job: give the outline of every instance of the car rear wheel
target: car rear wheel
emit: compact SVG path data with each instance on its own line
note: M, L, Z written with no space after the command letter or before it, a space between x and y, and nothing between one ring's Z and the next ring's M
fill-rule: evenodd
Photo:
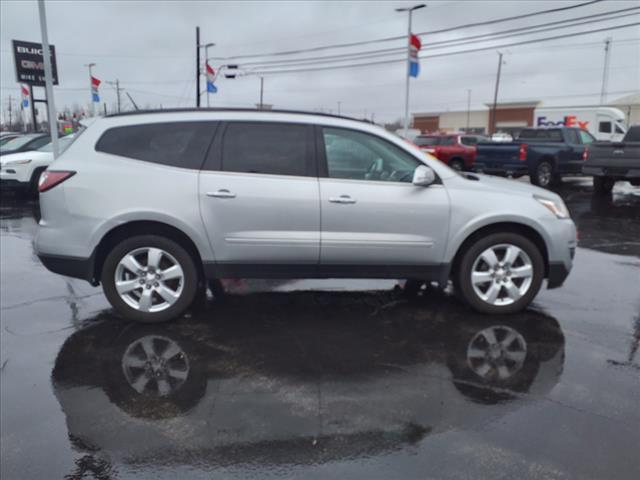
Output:
M611 193L616 182L613 178L609 177L605 177L595 176L593 179L594 193L601 195L606 195Z
M457 171L462 171L464 168L464 163L462 160L458 159L452 159L449 163L449 167Z
M526 307L539 291L544 275L544 261L541 253L535 245L523 236L513 233L495 233L480 239L469 248L462 257L458 271L456 284L462 297L471 307L480 312L494 314L517 312Z
M537 166L534 173L531 177L531 183L538 186L546 188L550 186L554 181L554 176L553 165L550 161L542 160Z
M183 247L169 238L153 235L143 235L129 238L117 245L106 257L101 276L104 292L112 306L127 319L142 322L150 323L166 321L179 317L193 302L198 286L198 276L196 267L192 257Z

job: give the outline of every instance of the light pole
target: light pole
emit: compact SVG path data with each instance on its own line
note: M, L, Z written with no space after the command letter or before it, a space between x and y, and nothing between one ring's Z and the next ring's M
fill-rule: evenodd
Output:
M97 65L95 64L97 63L90 63L83 66L88 67L89 73L90 94L91 102L90 104L91 106L90 110L92 118L95 114L94 107L93 94L92 73L92 68Z
M52 71L51 56L48 39L48 34L46 16L46 10L44 0L38 0L40 28L41 27L42 42L45 72L45 84L48 114L49 130L51 135L53 155L54 159L58 157L59 153L57 117L53 92L53 76ZM31 107L34 108L33 103L33 95L31 95L32 103Z
M205 68L204 70L206 82L207 106L208 107L210 106L209 97L208 83L207 74L207 68L209 58L208 53L208 49L211 47L215 46L215 43L208 43L203 45L199 45L200 48L204 48L205 52Z
M412 7L404 8L396 8L395 12L408 12L408 24L407 47L406 81L405 94L405 110L403 134L405 138L407 137L409 125L409 97L410 75L411 51L411 36L412 14L414 10L425 8L426 4L419 4Z
M501 69L503 62L502 57L503 59L503 53L498 51L499 58L497 74L494 94L493 107L493 114L491 118L490 133L492 134L496 133L496 125L497 105L501 73Z

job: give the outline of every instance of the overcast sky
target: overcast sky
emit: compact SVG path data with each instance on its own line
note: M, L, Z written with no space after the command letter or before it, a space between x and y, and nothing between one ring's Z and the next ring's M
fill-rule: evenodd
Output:
M60 85L54 88L57 109L77 103L86 106L90 97L86 64L95 61L94 75L104 81L117 79L140 106L195 106L195 27L200 25L202 42L216 42L209 55L222 57L271 52L405 35L407 16L393 10L416 2L280 1L191 2L185 1L46 1L50 42L56 46ZM542 100L547 105L597 104L601 88L605 37L613 38L608 88L610 101L640 89L640 30L638 26L535 44L503 48L505 59L499 97L501 101ZM357 116L376 114L376 120L392 120L403 115L405 67L401 62L385 65L301 73L265 75L265 102L281 108L337 110L340 101L342 114ZM421 60L420 78L411 80L411 112L466 110L467 90L471 90L472 109L492 101L497 63L496 50ZM493 45L639 22L639 11L627 13L624 18L554 31L446 49L430 49L429 43L639 6L638 0L603 2L558 13L422 37L422 55ZM428 8L415 11L413 32L427 32L469 23L527 13L581 2L541 1L427 1ZM19 95L11 50L11 39L41 42L36 0L0 1L1 97L4 110L8 95ZM253 74L234 80L218 79L218 93L210 97L212 106L251 107L258 102L260 80ZM329 50L298 55L303 58L404 46L404 40L347 49ZM110 109L115 102L115 90L103 83L99 92ZM295 57L268 57L249 61L282 59ZM132 108L126 98L123 106Z

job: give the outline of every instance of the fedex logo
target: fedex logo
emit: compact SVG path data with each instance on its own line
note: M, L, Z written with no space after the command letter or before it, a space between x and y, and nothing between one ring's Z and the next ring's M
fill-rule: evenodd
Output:
M537 126L557 126L574 127L578 127L586 130L589 123L588 121L579 121L575 115L567 115L561 120L557 121L547 120L547 117L542 116L537 118Z

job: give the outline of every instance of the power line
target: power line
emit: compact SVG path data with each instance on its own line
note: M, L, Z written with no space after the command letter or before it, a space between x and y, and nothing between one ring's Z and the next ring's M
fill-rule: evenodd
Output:
M631 27L640 25L640 21L635 23L612 26L604 28L582 32L554 36L511 43L458 51L422 56L421 59L434 58L445 56L473 53L490 50L494 50L516 46L568 38L577 36L588 35L601 32ZM399 59L381 61L369 62L346 65L304 68L302 69L278 70L274 71L269 70L255 71L248 73L252 75L292 73L326 70L353 68L366 66L385 65L392 63L396 63L406 60L403 58L397 58Z
M250 54L222 57L212 57L216 60L229 61L234 61L239 59L261 57L289 55L338 48L345 48L380 43L403 39L407 37L403 35L370 40L313 47L302 49L276 52L257 54ZM495 24L508 21L517 20L534 16L565 11L590 5L601 2L603 0L592 0L578 4L562 7L508 17L501 18L480 22L455 26L429 32L421 32L417 35L423 35L427 34L432 35L462 29Z
M515 36L536 34L561 29L571 28L587 24L612 20L640 14L634 13L590 20L582 22L576 22L585 18L590 18L594 16L588 16L575 19L571 19L554 22L547 24L542 24L486 34L461 38L453 40L430 43L425 46L430 50L455 47L482 42L494 41L501 38ZM361 60L365 58L385 57L406 51L405 47L394 48L366 51L312 58L312 57L284 60L241 63L241 67L254 66L269 68L281 68L289 66L321 64L327 61L334 62L340 62L356 60ZM640 10L640 6L607 13L627 12L631 10ZM521 30L538 29L537 31L523 31ZM482 37L496 37L479 40ZM557 25L552 27L542 28L549 25ZM560 25L569 22L573 24Z

